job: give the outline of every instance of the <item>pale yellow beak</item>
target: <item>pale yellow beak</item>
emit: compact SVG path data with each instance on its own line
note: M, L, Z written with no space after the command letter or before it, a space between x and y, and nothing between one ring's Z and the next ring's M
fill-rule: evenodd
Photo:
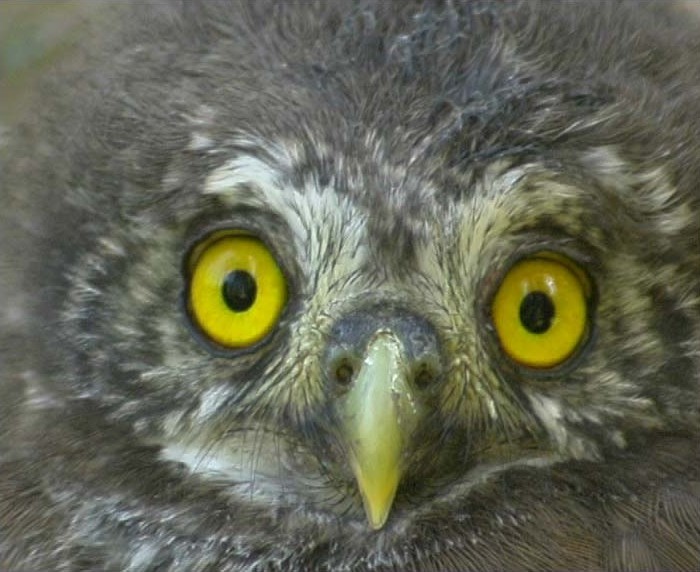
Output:
M421 414L420 408L408 383L402 343L391 331L380 331L370 340L361 368L348 393L344 396L343 411L344 433L349 443L351 467L356 478L370 526L375 530L383 527L389 515L404 467L405 446L417 424Z

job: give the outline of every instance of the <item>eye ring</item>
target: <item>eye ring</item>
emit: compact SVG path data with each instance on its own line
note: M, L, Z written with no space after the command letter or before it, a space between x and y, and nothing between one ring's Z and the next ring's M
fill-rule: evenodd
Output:
M491 302L491 318L501 349L511 360L522 366L538 370L548 370L563 364L575 356L588 338L591 330L591 314L592 285L589 276L576 262L558 253L541 252L515 262L503 277Z
M186 262L186 280L185 303L189 319L197 332L207 341L225 349L238 350L252 347L271 333L277 324L287 302L287 280L274 255L263 241L248 233L232 231L227 233L219 231L207 237L192 248Z

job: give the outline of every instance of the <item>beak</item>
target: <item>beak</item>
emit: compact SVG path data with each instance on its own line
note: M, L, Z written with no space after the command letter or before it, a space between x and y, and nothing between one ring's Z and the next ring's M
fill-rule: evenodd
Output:
M349 445L349 460L361 494L367 518L371 527L376 530L381 529L388 518L403 470L406 446L421 416L421 410L408 381L406 362L402 344L391 331L379 330L369 342L360 370L342 404L343 420L343 433Z

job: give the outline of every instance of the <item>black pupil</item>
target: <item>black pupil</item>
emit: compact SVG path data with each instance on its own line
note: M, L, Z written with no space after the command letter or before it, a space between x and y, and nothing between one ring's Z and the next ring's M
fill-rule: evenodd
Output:
M255 300L257 292L257 288L255 280L248 272L241 270L234 270L225 277L222 288L223 297L228 307L235 312L242 312L248 310L253 304Z
M546 332L551 326L555 313L555 307L550 297L542 291L535 291L527 294L523 299L520 305L519 314L520 320L524 327L529 331L536 334L540 334Z

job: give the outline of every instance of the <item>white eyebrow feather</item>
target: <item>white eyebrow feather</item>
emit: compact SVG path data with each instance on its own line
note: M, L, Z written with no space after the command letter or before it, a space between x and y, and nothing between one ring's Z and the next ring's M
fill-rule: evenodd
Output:
M299 241L304 241L307 237L306 222L298 215L299 203L303 203L301 191L283 181L282 173L270 162L250 154L242 154L217 167L207 178L202 192L206 195L216 195L233 208L250 207L277 213L285 218L292 231ZM277 151L269 154L280 161L281 168L291 165L292 159L288 154ZM277 148L266 146L265 150Z
M333 180L321 186L315 178L304 181L300 189L284 178L303 158L294 144L248 143L244 147L252 149L249 154L245 152L227 161L211 172L205 181L202 193L206 195L215 195L232 208L250 207L264 211L276 213L284 219L292 234L302 267L309 276L317 269L318 261L331 243L342 243L346 246L334 259L337 272L352 272L365 256L363 246L365 238L366 213L360 211L348 196L336 192Z
M241 155L228 161L216 169L208 176L204 186L203 195L218 195L225 196L234 202L239 203L237 199L242 186L254 185L263 196L269 200L265 202L270 203L271 196L279 196L280 186L281 186L280 173L264 160L249 155ZM245 193L241 198L245 199L249 198L250 193ZM274 189L275 193L264 193L268 189Z

